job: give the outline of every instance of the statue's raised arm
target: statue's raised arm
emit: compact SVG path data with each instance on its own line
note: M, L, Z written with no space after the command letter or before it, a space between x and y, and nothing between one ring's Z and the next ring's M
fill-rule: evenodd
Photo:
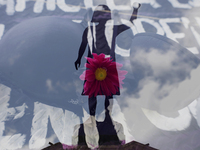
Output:
M140 4L136 2L134 4L133 2L132 8L133 6L133 11L129 21L132 23L133 23L133 20L137 19L138 8L139 9L141 5L142 4ZM123 23L124 24L121 23L121 24L117 26L117 35L118 35L122 32L130 28L130 27L127 23L127 25ZM117 16L118 15L117 12L114 12L114 23L116 18L116 20L121 22L120 17L119 19Z

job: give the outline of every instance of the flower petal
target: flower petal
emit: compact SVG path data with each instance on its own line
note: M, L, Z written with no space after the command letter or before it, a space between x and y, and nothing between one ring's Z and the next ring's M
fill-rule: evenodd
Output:
M116 90L113 84L112 85L112 81L109 80L111 79L106 78L105 81L107 85L108 88L113 95L116 94L117 91Z
M99 61L96 59L94 59L87 57L87 61L90 62L88 63L94 66L98 66L99 65Z
M123 65L117 62L116 61L116 66L119 68L123 67Z
M95 98L97 95L98 93L99 95L100 89L100 83L101 82L97 81L97 87L94 93Z
M97 88L98 82L99 81L95 80L92 85L91 88L90 92L89 93L90 96L94 96L94 94Z
M98 55L96 53L92 53L94 59L98 59Z
M99 83L100 90L99 91L99 95L103 95L102 90L103 92L102 87L102 82L100 80Z
M85 76L86 72L85 70L79 77L80 79L84 81L85 80Z
M121 76L125 76L128 72L129 71L121 70L117 70L120 77Z
M107 60L105 60L101 62L100 67L106 67L111 63Z
M111 69L107 69L107 74L114 75L118 76L118 72L117 72L116 68L109 68Z
M88 63L87 64L86 62L85 67L93 71L94 71L98 68L97 67Z
M115 75L109 75L105 78L108 78L111 82L112 80L112 84L113 84L118 87L119 87L119 81L117 76Z
M106 84L105 80L101 81L102 82L101 86L102 85L103 94L107 96L111 96L111 92L108 90L107 83Z
M84 93L85 95L89 95L89 92L91 89L92 82L90 82L86 81L84 84Z
M103 61L105 58L105 54L101 53L100 56L99 54L97 59L101 61Z
M90 70L87 70L85 76L85 80L86 80L90 82L94 81L95 79L95 75L92 71L91 73Z

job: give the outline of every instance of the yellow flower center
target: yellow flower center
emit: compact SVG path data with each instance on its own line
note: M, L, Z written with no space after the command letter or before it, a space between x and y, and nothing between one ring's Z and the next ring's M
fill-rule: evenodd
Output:
M95 77L96 79L101 81L105 79L107 75L106 69L102 68L97 68L95 72Z

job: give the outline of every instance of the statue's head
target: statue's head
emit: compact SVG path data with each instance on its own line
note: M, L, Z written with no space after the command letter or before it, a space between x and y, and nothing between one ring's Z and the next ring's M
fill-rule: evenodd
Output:
M99 22L105 20L103 21L107 20L110 20L111 18L111 12L108 6L104 5L98 5L95 10L93 14L93 16L91 22Z

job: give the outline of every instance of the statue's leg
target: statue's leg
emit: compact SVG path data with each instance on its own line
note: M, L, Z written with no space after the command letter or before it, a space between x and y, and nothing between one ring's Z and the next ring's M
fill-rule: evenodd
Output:
M111 121L111 115L113 104L113 96L106 96L105 99L105 121L109 121L107 122Z
M96 97L92 97L88 99L89 109L90 114L91 116L95 116L96 110L97 101Z
M95 115L97 102L97 98L96 97L92 97L88 99L89 109L90 114L90 118L83 124L84 126L85 139L88 147L91 149L93 149L98 148L99 144L99 135L96 122Z

